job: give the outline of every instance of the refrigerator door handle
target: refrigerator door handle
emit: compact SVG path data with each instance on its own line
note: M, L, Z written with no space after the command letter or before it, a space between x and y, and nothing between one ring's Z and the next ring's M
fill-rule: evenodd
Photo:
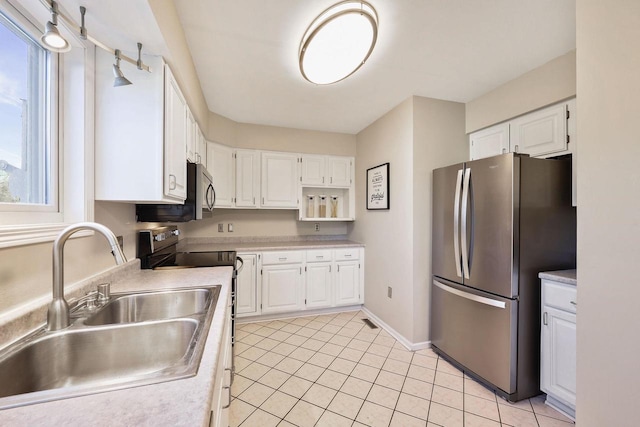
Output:
M464 273L464 279L470 279L469 253L469 249L467 239L467 233L468 219L467 215L469 195L469 190L471 174L471 169L466 167L465 171L462 200L462 216L461 231L462 237L461 241L462 247L462 262Z
M454 248L455 264L458 277L462 277L462 274L460 262L460 245L459 241L460 213L460 196L462 181L463 174L463 170L461 169L457 171L456 189L454 199L454 234L453 232Z
M506 303L504 302L476 295L453 288L442 283L436 280L433 280L433 284L439 288L445 291L450 293L467 299L476 302L498 308L502 309L506 309Z

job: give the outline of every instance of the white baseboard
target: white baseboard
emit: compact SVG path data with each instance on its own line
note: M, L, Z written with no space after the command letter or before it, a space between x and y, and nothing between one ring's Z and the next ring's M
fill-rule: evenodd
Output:
M272 314L265 314L250 316L236 317L237 324L260 322L302 317L314 316L343 312L357 311L362 309L363 305L354 305L350 306L333 307L311 310L298 311Z
M374 314L367 308L363 306L362 311L368 315L370 319L377 325L382 328L392 336L410 351L415 351L432 347L430 341L426 341L415 343L413 343L387 324Z

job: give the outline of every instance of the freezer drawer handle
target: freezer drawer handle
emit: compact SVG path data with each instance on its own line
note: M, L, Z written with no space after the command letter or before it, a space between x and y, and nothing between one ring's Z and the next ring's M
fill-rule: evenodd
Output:
M458 277L462 277L462 273L461 269L460 260L459 233L460 219L460 194L462 182L463 170L461 169L457 171L456 189L454 199L454 232L453 236L454 242L454 251L456 271Z
M443 290L453 294L470 300L476 302L495 307L503 309L506 307L506 303L488 298L483 297L472 294L453 288L434 280L433 283L434 285Z

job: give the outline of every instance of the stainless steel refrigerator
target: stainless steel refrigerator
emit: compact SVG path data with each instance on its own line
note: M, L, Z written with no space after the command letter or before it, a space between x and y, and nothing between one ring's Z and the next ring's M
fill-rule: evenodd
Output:
M433 170L432 258L432 280L430 333L433 350L510 401L516 401L539 394L540 326L540 284L537 276L540 271L575 268L576 246L576 213L571 204L571 161L538 159L518 154L510 153Z

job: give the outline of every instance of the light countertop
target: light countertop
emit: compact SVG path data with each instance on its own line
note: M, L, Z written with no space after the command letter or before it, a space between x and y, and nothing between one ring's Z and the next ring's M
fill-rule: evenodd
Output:
M213 241L209 242L198 239L189 239L184 243L180 243L179 248L188 247L189 251L225 251L252 252L280 250L296 250L317 249L334 248L365 247L362 243L346 240L329 240L273 241L263 241L245 242L241 241L235 242L217 242Z
M151 426L169 425L174 426L209 426L210 404L213 393L214 372L219 356L225 318L229 315L227 301L230 290L232 267L182 269L158 271L133 269L129 268L126 274L117 274L111 282L111 292L147 290L222 284L198 372L194 377L131 388L24 406L0 411L0 426L45 425L64 426L68 425Z
M577 286L576 269L572 269L570 270L562 270L543 272L539 273L539 278L544 279L551 280L572 285Z

